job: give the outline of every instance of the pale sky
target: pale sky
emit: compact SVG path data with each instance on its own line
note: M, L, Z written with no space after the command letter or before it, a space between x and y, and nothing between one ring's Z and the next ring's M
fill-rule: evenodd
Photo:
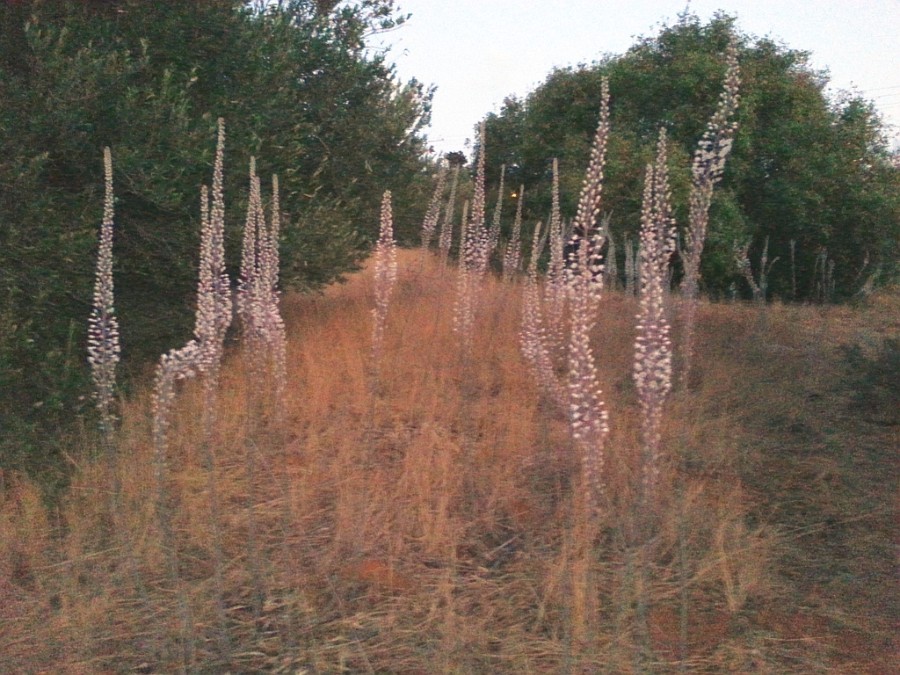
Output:
M526 95L544 80L553 67L594 62L606 53L621 54L634 44L636 37L657 35L662 24L674 24L687 3L683 0L398 0L401 11L414 15L402 28L374 40L390 47L387 59L396 64L401 80L413 78L438 87L433 103L432 125L426 133L437 152L463 149L466 139L472 139L474 125L488 112L497 111L507 94ZM892 128L893 143L900 146L900 0L691 0L689 8L705 22L719 9L736 17L741 32L770 38L793 49L811 52L812 67L830 71L832 89L854 89L874 102Z

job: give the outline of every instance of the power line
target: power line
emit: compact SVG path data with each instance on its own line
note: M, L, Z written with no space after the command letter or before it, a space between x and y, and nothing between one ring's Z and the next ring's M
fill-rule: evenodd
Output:
M883 87L873 88L863 90L863 91L872 92L882 91L889 90L900 89L900 85L893 85L891 86L887 86Z

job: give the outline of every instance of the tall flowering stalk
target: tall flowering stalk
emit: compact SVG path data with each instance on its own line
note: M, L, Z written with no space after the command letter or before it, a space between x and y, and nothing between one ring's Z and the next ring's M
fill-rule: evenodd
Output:
M439 238L439 249L442 262L447 261L452 244L454 210L460 170L460 165L458 164L453 167L450 191L442 222Z
M603 269L601 252L607 236L608 217L598 229L597 222L600 212L603 179L609 133L609 99L608 78L603 78L601 86L601 102L600 119L593 143L576 215L568 245L575 254L567 263L566 272L571 288L579 287L589 292L595 304L599 299L603 286Z
M510 240L508 241L503 259L503 276L505 280L511 279L519 270L521 262L522 250L521 234L522 218L522 210L525 190L523 185L521 185L518 192L518 197L517 208Z
M590 342L590 335L596 323L596 313L602 287L599 275L603 269L597 262L603 234L595 230L595 224L600 211L607 142L609 134L609 102L608 83L605 78L602 85L600 117L581 193L571 241L574 254L569 262L566 281L569 298L568 371L565 380L561 381L556 374L552 361L552 340L545 324L537 276L537 258L540 246L535 246L523 294L523 323L521 337L523 354L533 369L542 388L566 411L572 436L581 458L585 502L589 511L596 514L601 510L605 442L609 433L608 416L599 382L594 354ZM550 229L562 229L551 216Z
M183 659L185 666L193 661L193 619L179 568L179 561L174 524L176 506L168 489L168 445L171 422L171 412L175 402L178 382L195 377L200 371L199 365L202 361L200 345L192 339L184 347L170 351L162 356L156 370L152 401L152 435L154 443L154 454L156 493L155 509L170 577L177 588L181 624L180 628L183 647Z
M531 257L523 286L522 323L520 334L520 343L523 356L531 368L539 387L561 410L565 409L568 398L567 393L556 372L550 347L551 343L544 322L541 291L538 273L538 262L542 250L541 227L539 222L533 234Z
M397 272L396 247L393 234L391 192L385 191L382 199L380 219L380 232L374 254L374 273L375 307L373 311L373 330L372 353L373 371L378 375L383 351L383 341L387 315L391 297L397 278Z
M486 272L489 255L489 234L485 227L485 127L483 122L480 128L480 139L474 191L471 210L468 220L464 219L464 235L461 239L456 297L454 305L453 331L460 337L464 352L469 354L474 336L474 322L477 309L477 287Z
M287 371L286 360L286 334L285 325L279 309L280 294L278 287L280 268L280 190L278 174L273 174L272 179L271 225L268 231L267 248L263 271L267 296L266 311L267 332L273 366L276 401L281 402L286 386Z
M171 412L177 393L176 386L179 381L193 378L201 372L202 355L200 345L195 340L191 340L183 347L171 350L162 356L156 370L151 410L153 418L152 433L154 439L157 483L160 489L159 503L164 504L166 499L164 487L167 473L168 432L171 426Z
M184 347L170 351L162 356L156 370L152 402L152 433L154 442L157 491L156 509L172 579L178 584L184 649L184 661L186 665L192 662L192 636L193 624L185 590L181 582L173 521L174 505L167 489L168 436L171 425L171 412L176 398L178 381L205 375L204 390L205 395L204 428L207 444L214 416L214 400L225 336L232 318L230 283L225 271L224 252L224 211L223 184L224 124L221 118L218 123L218 137L213 182L211 207L209 201L209 193L205 186L201 190L201 245L198 278L198 293L194 337ZM215 477L211 449L207 448L209 453L211 497L214 523L217 523L217 499L215 491ZM218 530L215 534L217 559L221 558ZM220 625L225 626L223 605L220 609ZM219 590L221 606L221 579L217 579ZM217 560L217 576L222 564Z
M609 100L608 81L604 78L602 85L600 117L580 197L573 230L573 243L576 249L576 262L570 269L570 315L568 391L568 415L573 438L581 455L586 504L592 512L598 513L603 492L603 473L605 444L609 433L608 416L599 382L594 354L590 342L590 334L596 322L596 310L603 284L597 282L596 255L603 242L593 229L600 211L607 143L609 134Z
M113 408L115 396L116 368L120 358L119 329L114 307L114 291L112 269L114 202L111 151L106 146L103 152L105 183L105 194L93 296L93 306L89 320L87 348L94 386L94 397L99 414L99 424L110 452L113 433L117 417Z
M667 167L665 130L661 128L655 163L647 166L641 220L640 308L638 316L633 375L641 411L641 432L643 493L645 500L652 500L660 472L660 428L664 403L671 389L672 371L672 348L665 304L669 262L675 250L675 229L671 206Z
M258 405L262 401L263 383L272 382L276 423L283 421L283 395L286 385L286 340L284 324L280 314L278 293L280 213L278 178L273 175L273 192L271 226L267 225L262 203L260 179L256 172L255 159L251 157L249 175L249 195L243 242L240 275L237 292L237 304L246 354L249 358L251 393ZM256 535L256 449L249 446L246 458L248 545L251 578L258 612L264 601L266 593ZM247 437L251 439L258 410L252 408L247 417Z
M430 247L431 243L435 236L439 219L441 202L446 181L447 166L445 160L440 160L439 165L434 192L430 201L423 221L421 234L422 248L426 250Z
M680 251L684 269L684 275L681 288L685 299L685 316L683 332L683 354L684 360L682 381L687 385L692 367L694 334L699 297L700 265L706 236L713 189L722 177L727 157L731 150L737 126L734 116L740 99L740 69L737 58L737 41L732 37L726 51L726 73L723 89L715 112L710 120L694 154L692 166L692 184L689 201L689 222L685 234L684 248Z
M531 253L527 271L528 275L537 278L538 272L538 263L543 251L546 241L541 232L541 222L537 222L532 237Z
M224 123L220 118L214 172L211 209L205 185L201 191L201 246L198 279L198 294L194 338L183 347L163 355L157 368L152 402L153 422L153 435L156 454L157 479L161 493L160 503L164 503L164 489L171 410L175 400L177 382L203 374L207 377L206 392L209 397L216 383L223 351L223 342L232 317L232 307L229 280L225 271L224 250L224 202L222 190L223 174ZM207 398L207 408L212 402Z
M218 385L219 369L224 349L224 340L232 319L232 303L230 281L225 268L223 169L225 132L222 119L218 123L218 135L211 196L206 186L201 187L201 242L197 308L194 333L196 341L202 345L203 369L206 375L204 385L206 397L204 428L208 435L214 420L215 407L213 401Z
M212 437L218 414L218 390L221 364L224 354L224 341L232 319L233 305L229 278L225 268L224 223L224 148L225 136L224 121L220 118L218 122L218 135L211 194L206 185L201 186L201 243L195 337L201 348L199 357L202 361L204 402L202 414L204 460L206 465L210 506L210 518L215 562L214 573L219 624L219 641L221 653L226 654L229 650L223 574L224 556L222 544L215 447Z
M661 424L664 405L672 386L672 351L666 309L669 261L675 250L675 232L668 178L665 128L660 130L655 161L646 167L642 209L639 254L639 309L636 331L633 376L641 413L641 484L637 492L636 514L637 518L635 531L642 545L649 541L661 466ZM644 649L650 644L647 622L649 604L647 550L642 546L639 554L637 571L639 579L636 611L637 633Z
M563 322L567 305L568 294L566 278L565 238L560 206L559 177L558 159L554 158L552 164L551 212L548 233L550 256L547 271L544 292L544 304L547 314L547 334L551 341L551 351L558 356L564 351L564 331Z
M255 334L254 318L260 313L254 306L254 302L258 300L260 288L259 270L260 234L265 231L264 214L262 207L260 182L256 172L256 158L251 156L249 167L249 190L248 203L242 240L242 251L236 299L237 311L245 336L252 339Z
M247 342L255 377L263 378L268 370L274 385L276 401L280 401L286 385L286 341L284 323L280 313L278 293L280 213L278 177L273 175L273 193L271 225L267 225L261 197L260 177L256 174L255 158L250 159L250 193L243 240L242 257L237 296L238 313L241 320L243 334Z
M474 326L474 300L473 296L476 279L475 273L467 261L466 251L469 247L469 231L471 227L468 218L470 208L468 199L463 203L459 242L459 255L457 273L455 302L454 300L452 331L460 337L464 353L468 353L472 345Z
M467 229L465 259L466 266L480 278L486 273L490 255L490 234L485 224L486 211L485 176L485 166L486 136L485 125L482 121L480 128L480 139L474 190Z
M494 211L492 224L488 235L487 258L489 259L490 255L497 247L499 240L501 228L501 224L502 206L503 202L506 165L501 166L501 172L497 200Z
M470 208L469 200L464 200L461 212L460 225L460 229L458 245L458 250L460 258L460 266L463 267L462 262L466 245L468 226L468 216Z

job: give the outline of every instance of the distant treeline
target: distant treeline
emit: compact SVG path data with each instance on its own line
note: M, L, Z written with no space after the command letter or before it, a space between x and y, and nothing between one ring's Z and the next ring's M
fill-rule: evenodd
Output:
M599 108L601 77L609 77L611 98L610 143L603 202L622 257L624 237L637 241L644 168L653 156L658 127L668 129L670 170L677 220L682 229L687 221L691 155L717 102L724 68L724 53L730 36L737 35L742 82L737 134L722 184L715 191L703 264L704 291L715 298L734 289L747 298L751 293L735 262L735 248L750 243L749 256L756 275L767 238L769 263L777 257L769 279L769 294L788 300L841 300L853 297L868 286L897 280L900 236L900 170L887 145L884 123L872 103L853 93L826 96L827 74L811 69L807 53L742 34L732 18L720 14L705 24L688 12L656 36L641 39L623 55L609 56L593 64L554 70L530 95L507 98L499 112L487 115L488 179L496 190L501 164L506 164L506 186L526 185L525 217L532 222L547 218L553 158L560 158L563 216L572 218Z

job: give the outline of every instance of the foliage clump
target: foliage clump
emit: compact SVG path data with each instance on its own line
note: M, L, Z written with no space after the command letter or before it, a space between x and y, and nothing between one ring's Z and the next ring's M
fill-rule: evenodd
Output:
M709 229L699 276L708 295L722 297L733 283L747 298L751 293L733 259L734 241L751 241L749 257L755 266L768 236L770 255L787 262L793 245L796 263L774 266L769 283L770 294L788 300L815 300L822 283L822 253L832 265L833 300L847 299L867 287L867 282L886 283L897 276L900 211L900 172L888 149L884 124L871 102L850 93L831 98L826 92L828 76L811 68L808 53L739 32L734 19L721 13L706 23L687 12L655 36L642 38L624 54L606 57L592 64L556 69L536 89L524 97L508 96L499 112L486 116L487 132L493 141L487 176L498 176L500 165L506 165L507 181L525 184L528 197L523 210L526 222L543 218L551 190L550 162L559 158L563 217L574 217L581 169L587 161L602 77L608 77L614 96L611 124L617 131L610 140L604 210L612 216L612 229L618 240L635 239L640 228L642 168L652 160L657 129L662 126L668 130L673 205L678 222L687 226L692 205L690 157L715 109L730 57L740 61L741 97L728 163L709 206ZM736 54L728 56L730 37L736 38ZM685 273L679 260L676 281Z
M281 280L290 288L317 289L355 268L377 231L378 202L383 189L392 189L398 237L409 240L416 236L421 192L428 189L421 171L424 143L419 131L430 115L430 91L414 81L400 84L383 56L365 52L365 36L403 21L391 0L373 0L349 6L305 0L263 3L222 0L191 2L26 0L0 6L0 295L0 429L0 461L4 466L45 472L58 464L59 444L70 420L91 413L88 364L84 361L85 317L89 314L103 176L97 157L101 148L109 145L115 158L115 278L117 318L121 327L122 375L133 374L190 336L200 227L195 197L214 160L209 143L219 116L229 120L229 163L240 167L252 156L261 157L260 174L280 173L283 211ZM236 274L246 198L229 201L224 242L229 269ZM245 195L241 177L236 173L225 177L224 192Z

